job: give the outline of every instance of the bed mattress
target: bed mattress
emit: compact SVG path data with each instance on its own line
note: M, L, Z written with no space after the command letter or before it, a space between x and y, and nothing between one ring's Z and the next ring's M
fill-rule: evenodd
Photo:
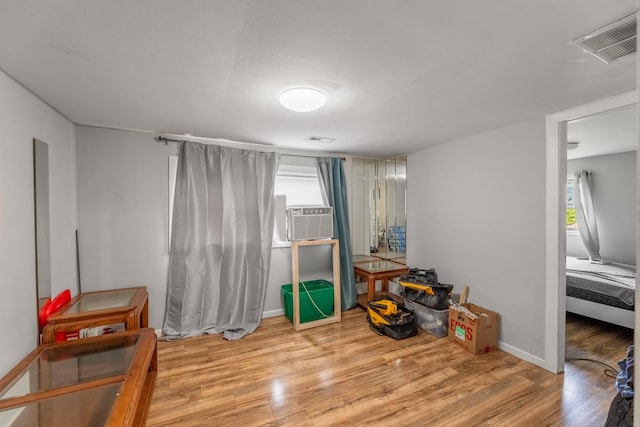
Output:
M567 296L574 297L629 310L634 310L635 300L635 268L614 263L604 264L595 264L586 259L566 256L566 280Z

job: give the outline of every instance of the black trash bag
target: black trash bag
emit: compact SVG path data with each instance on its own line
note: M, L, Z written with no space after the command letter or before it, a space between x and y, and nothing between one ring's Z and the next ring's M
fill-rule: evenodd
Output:
M618 363L621 369L616 378L616 387L618 393L613 400L610 406L606 422L604 427L631 427L633 424L633 405L634 393L633 384L634 362L634 344L628 347L626 358Z

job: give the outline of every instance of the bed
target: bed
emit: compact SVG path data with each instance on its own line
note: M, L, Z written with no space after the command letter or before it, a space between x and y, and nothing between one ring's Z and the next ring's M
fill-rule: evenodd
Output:
M611 262L604 264L591 263L589 259L566 256L566 290L567 294L566 305L567 311L629 328L634 328L635 322L635 267Z

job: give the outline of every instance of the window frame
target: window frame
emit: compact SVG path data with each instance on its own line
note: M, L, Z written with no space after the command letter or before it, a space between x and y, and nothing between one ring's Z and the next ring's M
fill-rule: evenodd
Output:
M566 233L569 235L580 235L577 226L577 221L570 225L567 225L567 218L569 214L569 209L573 209L575 215L575 201L571 200L575 197L575 178L573 174L568 174L567 177L565 192L566 207L565 226Z

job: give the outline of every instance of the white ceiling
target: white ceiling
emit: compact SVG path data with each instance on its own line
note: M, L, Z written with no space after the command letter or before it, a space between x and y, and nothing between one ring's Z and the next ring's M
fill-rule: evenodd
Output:
M567 42L635 11L635 0L458 0L454 1L396 0L135 0L38 0L0 0L0 68L77 124L180 134L375 157L390 157L553 112L636 88L635 55L607 65ZM311 84L328 94L328 104L317 112L305 114L287 111L278 104L277 97L284 88ZM310 135L337 138L333 144L305 142Z
M566 151L568 160L579 158L633 151L637 149L638 140L637 125L637 106L632 106L601 113L569 122L567 128L567 141L579 142L578 148Z

